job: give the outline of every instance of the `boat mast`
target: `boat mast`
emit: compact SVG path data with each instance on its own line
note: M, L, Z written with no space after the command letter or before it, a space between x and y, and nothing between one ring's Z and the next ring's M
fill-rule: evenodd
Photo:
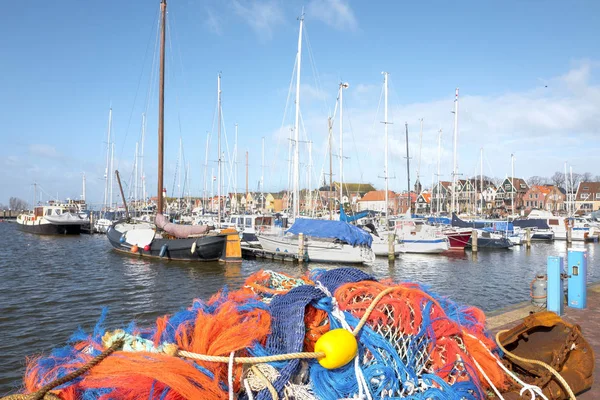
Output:
M340 133L339 152L340 186L340 207L343 207L343 158L344 160L343 151L343 89L348 88L350 84L346 83L339 83L339 93L340 115Z
M113 201L113 189L114 185L113 176L114 176L112 171L114 170L114 142L112 142L111 145L111 151L110 168L111 172L110 177L110 207L112 207ZM58 194L57 196L57 201L58 199Z
M439 129L438 142L438 153L437 174L437 185L438 189L437 196L437 215L439 216L440 209L441 195L440 171L441 149L441 145L442 129Z
M82 200L85 204L86 198L86 179L85 172L83 172L82 181Z
M218 204L218 219L219 225L221 222L221 181L222 177L221 170L221 113L221 75L219 72L218 77L218 89L217 87L218 93L218 181L217 186L218 186L217 190Z
M234 167L233 186L233 190L235 198L236 212L237 214L239 208L237 192L237 175L238 171L237 167L238 161L237 162L238 154L238 125L236 122L235 127L235 133L234 156Z
M570 215L570 198L569 187L567 177L567 163L565 160L564 167L564 180L566 196L566 207L567 215Z
M139 171L138 164L138 157L139 145L137 141L136 143L135 151L134 164L134 170L135 174L134 185L134 203L133 201L134 207L134 216L135 214L135 205L137 201L138 197L138 169Z
M207 137L206 142L205 153L204 174L204 200L203 207L204 211L206 211L207 201L207 177L208 157L208 153L210 137L210 133L208 131L207 133ZM212 180L212 174L211 176L211 182Z
M262 158L260 187L261 187L262 208L262 209L264 213L265 207L264 184L264 175L265 149L265 139L266 138L262 137Z
M454 123L453 156L453 161L452 184L452 213L456 212L456 187L457 165L457 149L458 127L458 110L459 92L459 88L456 88L455 93Z
M312 208L312 183L311 179L312 173L312 143L310 140L308 143L309 160L308 169L308 207L307 211L308 211L312 214L313 209Z
M160 54L159 88L158 121L158 167L157 188L158 194L157 209L157 213L163 213L164 204L163 193L163 178L164 156L163 152L164 146L164 89L165 67L165 40L166 10L167 5L166 0L161 0L161 31Z
M294 218L299 216L299 117L300 95L301 60L302 51L302 37L304 14L302 10L302 14L299 18L300 23L297 54L297 68L296 89L295 112L294 137L294 147L293 174L293 214Z
M420 183L420 173L421 163L422 145L423 125L423 118L421 118L420 121L420 126L419 145L419 151L418 166L416 176L416 181Z
M182 138L180 135L179 146L179 160L177 164L178 184L179 200L179 204L181 203L182 195L182 188L181 184L182 178L182 174L181 172L183 164L182 151Z
M332 178L333 174L332 167L332 119L330 116L328 119L328 129L329 133L328 137L329 157L329 193L328 197L329 211L329 219L332 220L333 208L333 201L331 195L333 191L333 183Z
M410 176L410 160L409 151L408 130L408 125L406 121L405 123L406 137L406 148L407 170L408 200L410 213L412 214L412 201L411 197Z
M511 193L511 212L514 216L514 200L515 186L514 167L514 154L511 154L511 184L512 188Z
M481 214L483 215L484 211L483 207L484 203L484 193L483 172L483 147L481 147L480 152L481 152L480 167L480 204Z
M141 191L141 196L145 203L146 197L144 167L143 168L144 152L145 132L146 124L145 113L142 113L142 131L141 144L139 160L140 166L139 171L140 169Z
M109 184L110 153L111 147L110 142L111 144L111 139L112 117L112 107L110 107L109 110L108 128L107 149L106 157L105 180L104 204L104 206L106 212L108 202Z
M388 227L388 220L389 216L388 213L389 208L388 204L389 200L388 195L389 188L388 183L389 178L388 171L388 73L383 71L384 79L384 122L383 122L385 130L385 143L384 166L385 192L385 210L386 230Z
M246 151L246 177L245 184L246 182L245 189L245 198L247 201L248 195L248 151Z

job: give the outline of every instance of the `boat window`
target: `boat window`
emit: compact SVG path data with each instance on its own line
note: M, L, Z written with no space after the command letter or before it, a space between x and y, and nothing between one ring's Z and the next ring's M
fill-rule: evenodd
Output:
M559 225L559 223L557 219L549 219L548 221L548 225Z
M52 210L50 209L46 209L45 215L51 215Z
M245 226L248 227L252 227L252 218L246 218L245 221Z
M61 209L55 209L54 212L55 215L60 215L61 213Z

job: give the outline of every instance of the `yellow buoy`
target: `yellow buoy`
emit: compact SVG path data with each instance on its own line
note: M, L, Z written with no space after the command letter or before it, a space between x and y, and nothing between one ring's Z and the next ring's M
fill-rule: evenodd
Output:
M319 363L325 368L330 369L334 369L339 368L347 364L355 358L358 348L356 339L350 331L341 328L332 330L322 335L315 344L314 351L325 353L325 356L319 359Z
M137 253L138 251L138 247L137 245L133 245L131 248L131 252L133 253Z

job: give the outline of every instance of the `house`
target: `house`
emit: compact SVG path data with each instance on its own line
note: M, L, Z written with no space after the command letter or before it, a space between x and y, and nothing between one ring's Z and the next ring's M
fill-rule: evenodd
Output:
M565 196L558 187L551 185L532 185L524 195L523 198L524 205L526 210L530 210L534 209L552 211L562 211L564 208Z
M438 213L441 212L448 212L450 207L451 195L451 187L452 183L447 181L439 181L433 188L431 194L431 202L432 212Z
M577 211L581 211L581 213L587 213L598 210L600 209L600 182L580 182L578 185L575 198L575 208Z
M370 210L374 211L378 211L384 213L386 212L385 196L385 192L383 189L378 191L370 191L365 194L358 201L358 211ZM398 201L397 194L392 191L388 191L388 212L391 214L396 214L398 207Z
M497 188L495 199L495 209L498 211L504 211L513 214L518 210L524 208L523 201L523 197L529 188L526 182L522 178L507 177Z
M476 202L476 195L475 187L471 180L459 179L456 183L456 197L458 212L464 212L468 211L472 209Z
M493 209L497 191L496 187L492 184L488 185L483 191L484 192L479 193L479 202L480 211L482 214L484 209L489 212ZM483 204L481 204L481 200L483 200Z
M410 193L410 199L407 192L402 193L397 195L398 203L398 214L405 214L417 200L417 194L413 192Z
M288 202L289 196L287 191L281 191L270 195L273 197L273 212L280 212L284 211L288 209Z
M428 191L424 191L420 193L416 199L415 204L415 213L418 214L427 214L431 212L431 199L432 197L431 193L427 192Z

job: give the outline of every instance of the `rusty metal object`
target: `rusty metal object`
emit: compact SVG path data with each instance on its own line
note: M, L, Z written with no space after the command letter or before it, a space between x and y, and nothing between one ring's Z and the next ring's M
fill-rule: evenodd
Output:
M571 324L563 320L556 314L552 312L545 311L533 314L523 319L522 323L499 335L500 343L510 352L520 357L544 362L556 370L566 381L574 393L580 393L590 388L593 383L594 359L594 353L592 348L582 335L580 326ZM545 395L551 400L568 399L568 395L563 387L549 371L541 366L505 357L505 361L508 367L521 376L524 382L540 387Z

